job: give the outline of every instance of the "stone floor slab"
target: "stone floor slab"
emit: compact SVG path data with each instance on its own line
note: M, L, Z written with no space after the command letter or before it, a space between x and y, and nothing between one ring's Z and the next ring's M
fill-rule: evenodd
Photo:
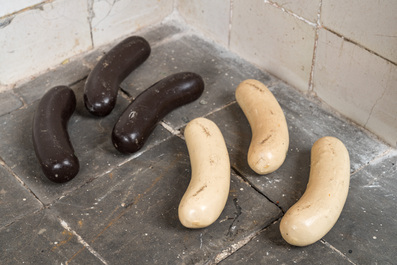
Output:
M43 175L37 159L34 152L32 140L32 124L35 111L37 107L37 101L25 108L0 117L0 156L35 194L43 203L47 204L60 197L70 191L99 176L110 170L119 164L131 159L134 155L125 155L118 152L113 146L111 140L111 133L114 125L121 114L130 102L119 95L115 108L109 116L102 118L95 117L88 113L84 106L83 99L83 89L84 81L82 81L72 87L76 91L77 105L76 110L68 124L68 131L77 156L80 162L80 170L78 175L72 180L64 184L54 183L50 181ZM172 135L162 127L158 126L140 152L150 149L154 145L166 139Z
M0 228L0 260L2 264L29 264L33 265L40 264L104 264L97 256L95 250L84 248L83 242L81 238L68 229L67 224L62 225L59 219L46 209L26 216L5 227ZM71 255L80 250L79 256L72 260L69 260Z
M284 241L279 232L279 222L275 222L254 238L249 243L218 264L224 265L229 264L294 264L316 265L319 264L328 265L328 264L349 265L353 264L347 258L325 244L321 242L316 243L307 247L295 247L290 245Z
M273 201L278 203L285 211L300 198L306 187L310 171L310 151L314 142L322 136L335 136L343 141L350 153L351 167L351 173L366 165L373 159L387 151L390 147L377 141L365 132L330 113L304 98L298 93L282 83L278 83L271 88L284 111L289 128L290 144L286 159L281 167L276 171L267 175L259 175L250 169L247 162L247 154L252 134L249 124L240 107L235 103L206 117L217 123L221 130L231 151L230 153L232 165L241 175Z
M271 223L281 215L280 209L265 198L234 174L232 176L229 198L223 212L216 222L207 228L201 229L187 229L180 224L177 211L179 203L190 181L190 164L186 146L183 140L177 137L173 137L125 164L108 173L105 178L97 179L62 199L53 206L56 210L58 215L65 220L103 257L111 264L202 264L215 259L218 253L261 229Z
M31 194L29 190L22 186L20 182L5 168L2 166L0 166L0 222L0 228L15 221L25 215L37 211L42 208L42 204Z
M190 120L204 115L226 105L235 100L234 91L238 84L242 81L248 78L256 78L267 84L276 80L269 75L263 72L242 60L230 55L227 51L216 45L205 41L193 35L185 35L178 37L153 48L150 56L145 63L128 76L121 86L126 91L134 98L147 88L161 79L172 74L184 71L192 71L202 76L205 84L205 88L201 97L193 103L181 107L171 113L164 118L165 122L176 128L180 128Z
M1 105L0 112L0 116L1 116L22 107L23 103L22 102L14 93L7 91L5 92L0 93L0 107Z
M75 58L8 93L5 101L13 106L0 103L0 188L0 250L0 260L10 264L129 264L209 264L223 260L223 264L393 264L395 255L397 223L395 212L396 198L396 151L366 132L307 98L286 84L232 54L214 43L196 35L188 29L171 23L154 26L135 33L146 38L152 46L152 53L147 61L137 69L122 83L116 107L108 117L98 118L88 113L83 104L83 89L85 76L112 45L101 47L79 59ZM283 242L278 230L278 222L285 211L300 198L306 187L310 169L310 150L316 139L328 135L336 136L344 142L350 152L352 177L348 199L341 216L333 229L320 241L308 247L298 249ZM194 230L184 228L177 218L177 206L190 180L190 165L186 145L180 134L188 121L199 116L204 116L214 121L220 128L227 144L232 166L231 188L228 201L220 218L209 228ZM114 123L133 98L161 78L180 71L193 71L201 74L207 87L199 99L168 114L156 128L141 151L131 155L121 155L111 144L111 133ZM38 102L45 91L56 84L71 85L77 96L77 108L69 123L69 132L82 168L75 179L62 185L50 182L43 176L34 153L31 137L33 115ZM257 175L247 166L246 155L251 137L250 127L233 94L239 82L254 77L269 86L285 112L290 134L290 148L284 164L274 173L264 176Z
M372 162L364 169L352 175L348 197L342 213L338 221L330 233L325 236L324 239L351 259L356 264L396 264L397 233L397 152L395 151L382 158Z

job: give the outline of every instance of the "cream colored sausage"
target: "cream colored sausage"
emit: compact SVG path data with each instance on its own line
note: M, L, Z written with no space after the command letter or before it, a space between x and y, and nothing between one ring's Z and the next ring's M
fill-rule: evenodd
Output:
M185 227L192 228L202 228L211 225L220 215L224 208L228 197L230 185L230 164L229 157L225 142L221 132L215 123L205 118L197 118L188 123L185 129L184 134L190 158L192 174L190 183L179 205L178 213L180 221Z
M301 199L288 210L282 219L280 225L280 231L282 236L289 244L297 246L304 246L309 245L319 240L329 232L339 218L347 197L350 179L350 161L348 151L342 142L336 138L332 137L323 137L316 141L311 150L311 164L310 175L306 190Z
M252 170L259 174L268 174L278 169L283 164L288 150L289 142L289 137L287 123L283 112L276 99L267 87L257 80L249 79L240 83L236 90L235 95L237 101L246 116L251 127L252 137L247 157L248 163Z

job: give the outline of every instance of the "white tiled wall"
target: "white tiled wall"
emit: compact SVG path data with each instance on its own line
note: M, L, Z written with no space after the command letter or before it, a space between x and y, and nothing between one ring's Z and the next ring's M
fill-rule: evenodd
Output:
M351 120L373 132L393 146L397 145L397 73L397 0L374 1L370 0L296 0L292 1L278 0L96 0L0 0L0 90L10 89L18 80L36 75L72 56L110 42L129 34L143 27L159 22L175 10L190 25L220 44L287 82L302 92L314 95Z
M179 0L177 6L178 10L183 18L191 25L197 28L205 34L206 34L211 38L218 42L224 46L228 46L229 36L229 26L230 16L231 8L230 10L231 0L202 0L198 1L184 0Z
M29 8L25 11L7 18L7 23L0 27L0 88L12 84L22 78L37 74L56 64L60 63L64 60L76 54L86 51L92 48L89 23L87 19L88 13L86 1L76 0L58 0Z
M321 99L334 108L356 122L388 140L397 141L397 124L396 120L397 116L397 67L391 63L351 42L344 40L333 33L321 28L319 36L314 78L314 90Z
M94 46L99 46L108 43L113 40L132 33L144 27L161 21L173 11L173 1L161 0L133 0L135 1L127 0L111 1L89 0L92 1L92 10L90 10L92 18L91 23Z
M322 0L322 12L321 17L322 23L326 28L336 32L341 35L361 45L391 61L397 64L397 0L391 0L374 1L368 0Z
M31 7L40 3L44 1L42 0L11 0L13 1L7 0L0 0L0 17L6 16L7 15L12 14L26 8Z
M315 27L295 18L282 10L271 5L264 4L262 0L252 0L250 1L235 1L233 5L233 14L231 22L231 26L230 49L241 56L265 69L301 90L306 92L309 83L315 39Z
M50 68L60 64L67 59L75 55L82 53L130 34L141 28L161 21L173 11L174 0L45 0L0 0L0 92L12 88L19 81L34 77Z
M229 22L224 14L215 22L213 18L209 20L197 19L200 14L193 14L189 6L194 5L196 12L215 12L220 9L219 3L213 4L206 1L194 0L190 1L176 0L183 17L187 17L186 21L197 28L211 30L214 23L222 24L216 28L225 28L229 25L229 49L287 82L299 90L314 95L346 117L371 131L393 146L397 147L397 1L393 0L374 1L370 0L297 0L293 1L279 0L236 0L222 1L224 10L231 6ZM223 46L225 41L219 41Z

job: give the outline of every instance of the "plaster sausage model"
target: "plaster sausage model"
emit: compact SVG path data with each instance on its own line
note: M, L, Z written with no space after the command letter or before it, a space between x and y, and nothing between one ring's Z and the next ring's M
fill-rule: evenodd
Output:
M350 179L350 159L347 149L341 141L334 137L323 137L316 141L313 146L311 152L311 164L310 175L306 190L300 200L289 209L281 220L280 227L280 231L282 236L289 244L297 246L307 246L319 240L329 232L338 219L344 206L348 194Z
M261 175L270 173L278 169L284 162L288 150L289 142L289 137L287 123L283 112L275 97L265 85L256 80L249 79L240 83L236 90L235 95L237 101L246 116L251 127L252 137L247 156L248 163L252 170Z
M184 134L190 158L192 174L190 183L180 202L178 212L180 222L187 228L201 228L209 226L219 217L225 206L228 197L230 186L230 164L229 157L225 142L221 132L215 123L205 118L196 118L188 123L185 129Z

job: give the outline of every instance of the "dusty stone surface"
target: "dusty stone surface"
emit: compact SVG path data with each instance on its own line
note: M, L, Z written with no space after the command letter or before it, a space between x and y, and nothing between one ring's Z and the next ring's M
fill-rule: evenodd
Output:
M395 211L397 188L397 152L359 128L326 110L281 81L210 42L173 23L156 26L136 33L147 38L152 47L152 53L148 60L128 77L121 85L116 107L109 116L102 118L92 117L84 107L83 92L85 79L94 65L111 46L100 47L78 60L72 60L3 95L0 113L0 259L5 264L208 264L216 263L227 264L393 264L397 223ZM344 209L334 228L319 242L304 248L293 247L284 242L278 230L278 225L284 212L298 200L305 190L310 170L310 148L318 138L327 135L338 137L345 143L351 158L351 181L349 195ZM179 202L188 185L191 172L188 152L183 137L183 129L190 120L197 117L207 117L216 123L224 136L228 148L232 170L230 194L224 210L216 222L207 228L194 230L185 228L179 222L177 212ZM204 93L198 100L171 112L159 123L141 151L131 155L120 154L111 143L111 131L118 117L139 93L160 79L178 71L194 71L202 76L206 85ZM59 84L72 86L77 98L77 108L68 124L68 131L81 167L79 174L70 182L63 184L52 183L45 178L35 156L31 139L32 123L38 101L49 88ZM268 85L281 105L287 120L290 136L290 146L285 162L277 171L265 176L259 176L248 167L246 156L251 137L250 125L234 98L234 90L240 82L249 78L255 78Z

